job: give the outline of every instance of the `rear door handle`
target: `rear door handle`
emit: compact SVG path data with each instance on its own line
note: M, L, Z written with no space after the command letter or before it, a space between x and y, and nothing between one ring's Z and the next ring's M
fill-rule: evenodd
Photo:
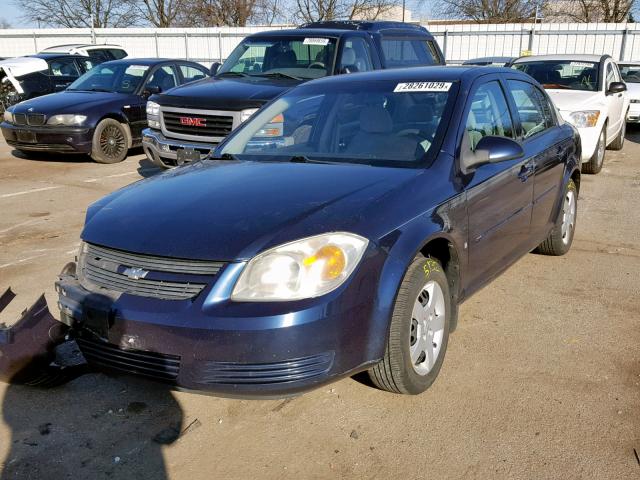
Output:
M521 168L518 174L518 178L523 182L524 182L534 173L535 169L534 165L532 164L526 164L521 167Z

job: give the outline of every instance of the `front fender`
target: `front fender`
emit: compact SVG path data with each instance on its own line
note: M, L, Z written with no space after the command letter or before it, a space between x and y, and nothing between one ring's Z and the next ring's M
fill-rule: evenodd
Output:
M458 256L458 286L463 286L464 266L467 262L467 219L465 194L461 193L443 204L416 217L386 235L380 240L379 245L388 255L382 269L376 297L377 301L370 337L368 344L369 352L368 358L376 359L383 358L391 319L396 298L401 284L408 267L416 256L435 240L444 239L454 247ZM459 288L456 295L458 303L461 299L463 291Z

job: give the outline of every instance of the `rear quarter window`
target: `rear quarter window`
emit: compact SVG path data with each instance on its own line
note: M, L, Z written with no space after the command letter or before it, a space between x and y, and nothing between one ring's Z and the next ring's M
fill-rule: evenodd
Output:
M393 68L413 66L441 64L442 62L437 47L430 40L419 38L390 38L388 37L381 40L382 53L385 60L385 64L387 68Z

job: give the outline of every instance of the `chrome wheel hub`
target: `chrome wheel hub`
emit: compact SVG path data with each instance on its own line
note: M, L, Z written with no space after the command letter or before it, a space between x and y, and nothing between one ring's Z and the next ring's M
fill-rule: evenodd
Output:
M576 215L576 196L574 190L568 190L565 196L563 211L563 216L561 230L562 236L562 240L565 245L569 243L574 228Z
M421 290L414 303L412 314L409 343L411 362L414 369L419 375L425 375L429 373L435 364L441 349L444 336L445 320L445 300L443 292L439 284L434 281L429 281Z

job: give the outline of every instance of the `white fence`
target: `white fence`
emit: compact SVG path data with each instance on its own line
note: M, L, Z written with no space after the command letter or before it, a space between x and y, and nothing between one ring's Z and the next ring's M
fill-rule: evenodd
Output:
M640 23L620 24L606 23L594 24L563 23L559 24L469 24L425 25L435 36L443 51L448 62L457 63L467 59L486 56L518 56L524 51L530 51L534 54L563 53L582 53L609 54L619 60L640 60ZM72 43L112 43L124 46L132 57L157 57L186 58L207 64L225 59L242 38L249 34L261 31L283 29L291 26L255 26L240 28L227 27L158 29L152 28L98 29L93 32L89 29L16 29L0 30L0 58L32 54L50 46Z

